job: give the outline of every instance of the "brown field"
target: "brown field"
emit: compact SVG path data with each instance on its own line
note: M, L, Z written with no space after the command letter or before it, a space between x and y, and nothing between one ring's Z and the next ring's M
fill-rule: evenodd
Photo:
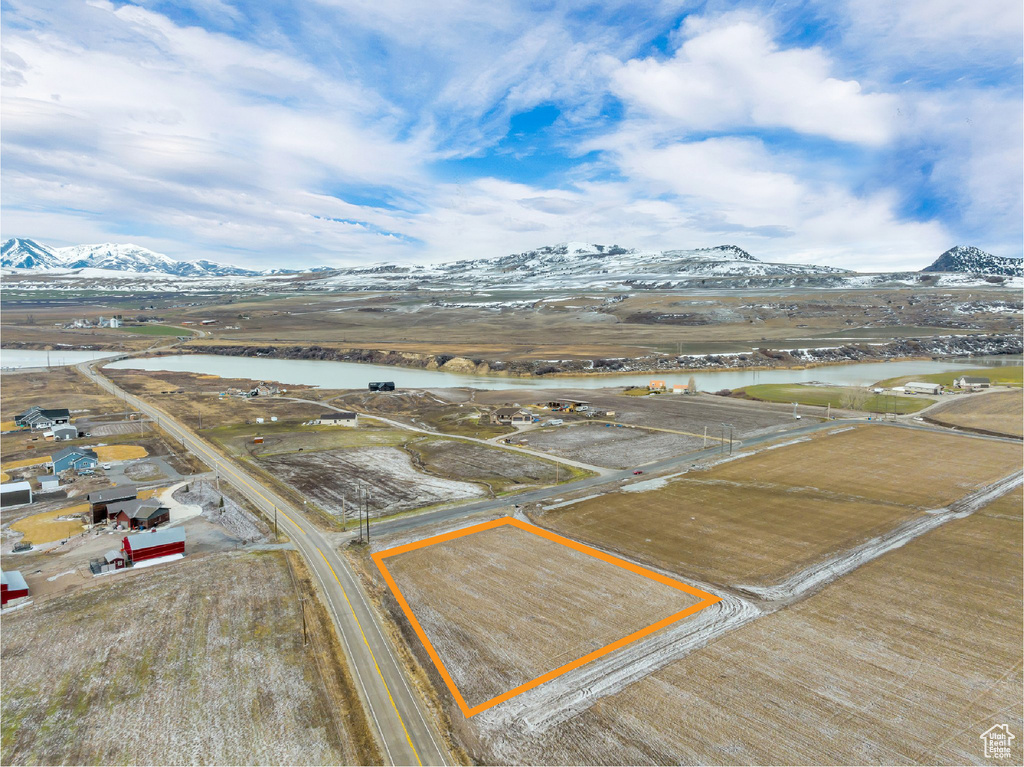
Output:
M12 530L22 533L25 540L37 544L48 543L82 533L84 528L82 520L76 516L72 519L58 519L58 517L65 517L77 515L90 509L88 504L79 504L65 508L31 515L9 525Z
M844 550L892 529L898 523L950 502L1020 468L1019 448L1007 443L878 426L854 429L768 450L678 478L659 488L635 493L619 492L536 515L535 521L558 532L688 577L733 585L769 585L838 551Z
M542 296L525 294L505 297L534 302L523 308L497 310L470 305L478 300L460 293L431 292L429 299L404 294L363 294L356 296L300 296L186 309L183 315L221 318L223 325L240 325L240 330L213 329L214 336L189 345L198 349L220 343L313 344L345 348L381 348L380 338L388 339L386 349L402 352L502 359L550 359L635 357L656 351L704 354L770 345L778 349L812 345L815 336L874 339L882 335L958 333L948 323L949 306L985 295L985 291L922 292L912 307L900 291L794 291L792 295L774 294L767 300L738 295L715 295L713 302L697 290L688 295L639 292L619 301L579 296L563 302L538 302ZM982 323L986 330L1006 332L1019 328L1019 317L981 312L963 317L964 322ZM691 318L685 323L652 321L651 315L664 314ZM236 319L241 311L248 319Z
M986 514L995 504L968 518L956 520L865 565L806 600L735 631L615 694L597 701L588 711L547 731L516 738L495 737L477 740L473 757L483 763L586 764L985 764L980 734L995 723L1007 723L1015 734L1022 730L1022 520ZM1019 510L1023 498L1018 490L997 503ZM1009 762L1022 763L1018 739Z
M3 420L11 420L35 404L44 407L65 407L70 408L73 422L82 417L102 413L123 412L123 403L96 386L72 367L66 366L28 372L6 372L2 374L3 397L0 401L0 410Z
M273 398L220 397L219 393L234 388L248 390L258 382L245 379L223 379L184 373L104 369L104 373L115 383L130 392L146 398L155 405L167 411L191 428L199 428L201 418L203 428L255 422L255 418L276 416L282 419L313 419L323 410L316 405ZM308 387L288 386L288 395L308 399L318 399L324 394Z
M5 617L0 655L3 661L1 761L6 764L381 764L330 620L317 599L306 599L306 616L313 641L304 649L298 595L312 596L311 585L300 560L293 556L294 577L282 551L187 558L171 565L101 579L69 595L45 599ZM74 626L74 630L54 631L53 626Z
M695 597L507 524L391 557L385 563L469 706L477 705L698 602Z
M794 488L814 486L828 492L930 509L944 506L978 488L1021 468L1021 446L1008 443L912 429L859 427L855 429L825 435L806 442L758 454L752 458L725 464L715 470L715 478L742 482L749 479Z
M146 457L148 453L144 447L136 445L103 445L94 448L97 454L98 458L101 462L112 461L119 461L137 459Z
M928 419L946 425L1020 437L1024 436L1024 391L1006 391L976 396L962 397L946 406L929 411Z

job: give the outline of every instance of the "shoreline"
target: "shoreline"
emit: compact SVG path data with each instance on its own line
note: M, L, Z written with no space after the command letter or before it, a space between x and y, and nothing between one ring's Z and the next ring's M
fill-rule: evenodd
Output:
M320 346L190 345L167 349L140 352L124 351L113 356L137 359L151 359L168 355L209 354L218 356L307 361L329 361L395 367L400 369L433 371L459 375L510 380L549 380L556 383L565 379L663 375L700 374L723 372L801 370L852 364L951 360L985 356L1013 356L1023 353L1021 341L1017 336L964 337L951 336L925 341L894 341L878 344L850 344L838 347L809 348L797 350L799 357L788 351L763 348L750 351L673 357L662 355L612 360L538 360L502 362L446 355L399 352L384 349L336 348ZM0 346L0 349L39 351L45 350ZM66 349L62 351L98 351L94 349Z

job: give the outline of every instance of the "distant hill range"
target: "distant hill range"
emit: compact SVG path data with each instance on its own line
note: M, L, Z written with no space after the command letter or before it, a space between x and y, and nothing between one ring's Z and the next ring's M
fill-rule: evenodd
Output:
M921 270L927 272L966 273L984 275L994 275L1012 277L1024 277L1024 263L1021 259L996 256L972 246L956 246L944 252L935 262Z
M108 244L53 248L29 239L11 239L3 243L0 262L5 271L7 285L29 289L58 286L122 290L175 290L176 284L213 289L250 286L254 289L315 290L363 289L383 290L574 289L668 290L688 287L755 288L768 287L845 288L890 285L968 285L999 284L1022 277L1020 260L993 256L972 247L957 247L948 251L924 271L943 273L935 276L914 271L866 275L829 266L761 261L735 245L685 250L650 251L611 245L570 242L494 258L467 259L426 265L383 263L334 268L250 270L203 260L180 261L132 244Z
M119 272L158 273L179 276L202 276L257 275L259 272L202 260L190 262L176 260L169 257L132 244L112 244L84 245L61 248L53 248L29 239L12 238L4 242L0 249L0 267L35 270L68 270L88 268Z

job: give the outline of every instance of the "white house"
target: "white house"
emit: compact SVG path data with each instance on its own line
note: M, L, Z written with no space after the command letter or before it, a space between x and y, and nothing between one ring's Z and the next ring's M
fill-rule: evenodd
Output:
M358 426L358 414L354 412L344 411L334 411L326 413L322 413L317 420L317 425L325 425L355 427Z

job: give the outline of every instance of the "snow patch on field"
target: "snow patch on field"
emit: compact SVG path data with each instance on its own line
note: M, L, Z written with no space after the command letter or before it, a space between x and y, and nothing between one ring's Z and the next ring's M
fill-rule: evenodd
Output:
M621 492L636 493L641 493L662 488L669 483L669 481L684 475L688 472L684 471L673 474L632 483L628 485L621 487Z
M546 506L540 507L545 511L561 508L585 501L600 497L601 494L594 494L586 496L556 503Z

